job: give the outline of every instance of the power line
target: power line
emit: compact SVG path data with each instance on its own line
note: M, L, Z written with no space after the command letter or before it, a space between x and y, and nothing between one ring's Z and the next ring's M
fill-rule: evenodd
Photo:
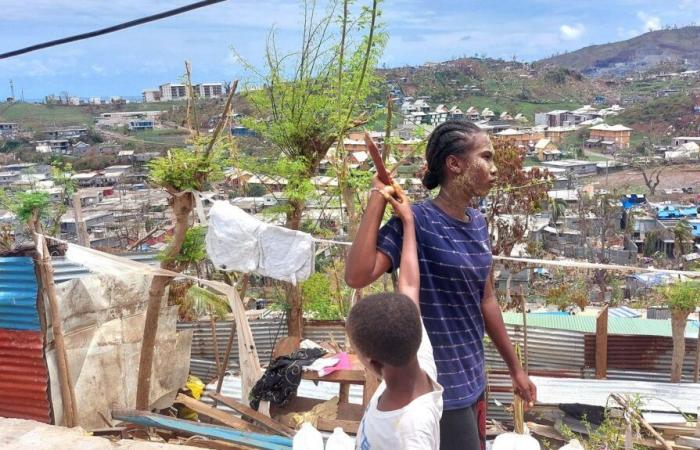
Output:
M67 37L38 44L12 51L0 54L0 59L4 59L38 50L63 44L99 36L139 25L169 17L200 8L223 2L227 0L205 0L187 5L167 11L126 22L117 25L90 32Z

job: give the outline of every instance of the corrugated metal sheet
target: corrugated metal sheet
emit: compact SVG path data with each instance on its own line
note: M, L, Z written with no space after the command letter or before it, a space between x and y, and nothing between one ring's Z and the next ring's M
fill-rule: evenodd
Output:
M671 337L671 321L614 317L609 317L608 324L608 334L656 336ZM555 329L588 333L595 333L596 327L596 316L568 315L527 314L528 327ZM505 323L511 325L522 325L522 314L513 312L504 312L503 316ZM686 338L697 338L697 329L689 323L686 329Z
M189 329L193 330L191 358L195 363L192 369L194 374L202 378L205 383L210 381L216 374L215 354L210 321L200 321L198 322L180 322L176 325L178 330L184 330ZM275 319L266 319L250 320L249 322L261 364L266 364L270 360L275 343L288 335L286 321L281 318ZM223 358L233 322L232 320L216 321L216 339L220 357ZM228 370L234 370L238 368L238 337L234 335L233 345Z
M305 324L303 330L304 338L306 338L319 343L322 342L326 342L335 341L341 348L345 348L345 329L343 324Z
M81 277L88 276L92 274L86 266L74 263L68 260L64 257L52 257L52 264L54 272L54 279L57 284ZM132 254L128 254L118 255L128 259L146 264L155 266L160 263L157 259L157 253L134 253Z
M646 372L656 372L668 379L670 372L673 348L673 338L654 336L636 336L608 335L608 369L640 370ZM693 372L697 339L686 339L686 350L683 370L684 374L690 378ZM585 358L587 367L595 368L595 335L585 335Z
M5 257L0 259L0 328L18 330L31 330L36 331L40 330L39 316L37 310L37 284L33 261L28 257Z
M6 417L30 419L51 424L51 410L48 397L48 373L45 361L42 335L42 331L10 330L0 330L0 416Z

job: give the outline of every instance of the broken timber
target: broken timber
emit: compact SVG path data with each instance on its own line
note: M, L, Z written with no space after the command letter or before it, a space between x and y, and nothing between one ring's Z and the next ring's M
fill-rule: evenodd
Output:
M182 394L178 394L174 402L182 404L196 412L211 418L224 425L240 430L255 432L262 432L262 430L239 418L226 413L191 397Z
M114 419L128 422L144 426L171 430L185 435L200 436L266 450L290 450L292 446L292 440L286 437L268 435L235 430L227 427L194 422L136 410L113 410L111 415Z
M278 433L284 436L292 437L295 433L294 430L268 417L230 397L213 393L206 394L213 399L262 425L273 432Z

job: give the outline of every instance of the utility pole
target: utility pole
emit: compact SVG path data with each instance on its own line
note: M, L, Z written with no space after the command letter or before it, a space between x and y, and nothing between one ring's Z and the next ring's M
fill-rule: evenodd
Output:
M11 97L13 100L14 102L15 98L14 87L13 80L10 79L9 84L10 82Z

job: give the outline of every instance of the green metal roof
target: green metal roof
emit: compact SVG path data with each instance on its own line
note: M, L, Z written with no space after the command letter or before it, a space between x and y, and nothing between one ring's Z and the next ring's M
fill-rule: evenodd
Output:
M608 334L658 336L671 337L671 320L662 320L631 318L608 317ZM528 327L556 329L584 333L596 333L596 318L592 316L568 315L527 314L527 320ZM503 317L506 324L523 326L522 314L514 312L504 312ZM685 334L686 338L698 338L698 327L688 322Z

